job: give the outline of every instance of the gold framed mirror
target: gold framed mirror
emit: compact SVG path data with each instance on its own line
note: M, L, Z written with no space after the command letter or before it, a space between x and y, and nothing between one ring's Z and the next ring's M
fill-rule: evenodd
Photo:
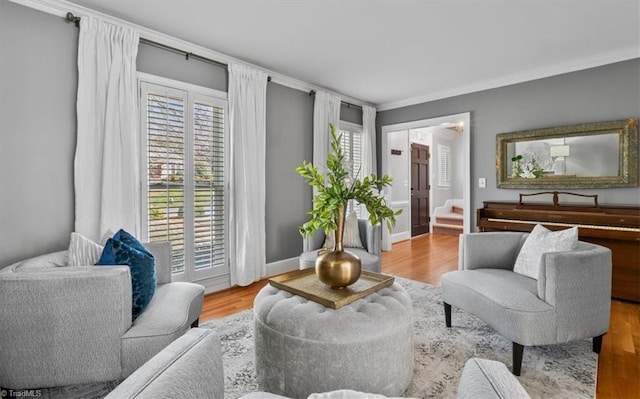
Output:
M496 161L498 188L517 189L556 188L591 188L638 187L638 130L636 117L629 119L504 133L496 135L497 154Z

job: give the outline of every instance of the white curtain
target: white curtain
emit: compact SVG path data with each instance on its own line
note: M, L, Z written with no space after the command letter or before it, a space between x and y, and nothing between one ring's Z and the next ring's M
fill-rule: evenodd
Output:
M363 120L362 143L362 170L361 177L367 176L373 173L377 174L376 155L376 129L375 127L376 111L374 107L363 105Z
M326 164L326 160L330 149L330 133L329 124L332 123L338 129L341 99L339 96L321 91L316 91L315 95L314 108L313 137L313 164L323 172ZM314 197L317 193L315 187L313 191Z
M75 231L96 241L109 229L113 231L123 228L135 235L140 235L139 220L140 209L139 200L139 157L137 125L136 72L136 59L138 50L139 34L133 30L110 24L93 17L83 16L80 22L78 53L77 140L74 166L75 180Z
M245 286L266 276L265 207L265 162L266 132L266 94L267 74L242 65L230 64L229 69L229 109L231 148L230 162L231 166L230 205L230 237L229 250L232 284Z
M376 130L375 126L376 110L373 106L362 105L363 115L362 146L362 164L360 178L363 178L377 172L376 155ZM360 215L363 219L368 217L368 213L364 205L360 205Z

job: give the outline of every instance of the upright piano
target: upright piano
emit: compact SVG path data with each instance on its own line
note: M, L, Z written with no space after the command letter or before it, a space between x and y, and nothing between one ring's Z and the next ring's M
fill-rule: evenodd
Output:
M598 204L597 196L591 196L557 192L546 192L533 194L521 194L519 202L497 201L484 201L483 208L477 210L477 225L480 231L513 231L530 232L536 224L541 224L551 230L559 230L577 226L580 240L608 247L612 252L613 273L612 280L612 298L640 302L640 206L603 206ZM588 198L588 202L561 204L559 197L566 194L573 196ZM532 200L533 196L550 195L550 202Z

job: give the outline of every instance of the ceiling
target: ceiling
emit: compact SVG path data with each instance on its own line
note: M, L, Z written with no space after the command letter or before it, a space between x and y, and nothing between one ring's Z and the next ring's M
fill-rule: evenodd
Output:
M640 0L604 0L527 0L395 0L228 0L224 1L184 0L72 0L72 2L190 42L302 81L340 93L384 109L496 87L629 59L640 57Z

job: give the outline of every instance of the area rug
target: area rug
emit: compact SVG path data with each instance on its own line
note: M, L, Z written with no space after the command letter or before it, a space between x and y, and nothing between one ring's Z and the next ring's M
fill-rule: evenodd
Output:
M481 320L459 309L452 309L452 328L445 327L440 288L406 279L396 278L399 283L406 288L413 301L414 315L414 377L404 396L420 398L455 398L460 375L466 361L473 356L501 361L511 368L512 343L496 333ZM525 347L521 375L518 379L532 398L594 398L597 357L591 348L591 340L583 340L567 344L538 347ZM254 370L253 329L253 313L249 310L229 317L204 324L203 328L215 328L221 337L225 378L225 398L232 399L260 389Z
M414 374L411 384L403 396L419 398L455 398L460 375L465 363L471 356L497 360L511 367L511 342L500 336L479 319L461 310L453 308L452 319L452 328L445 328L440 288L410 280L396 278L397 282L406 288L413 301L414 315ZM517 378L533 398L594 398L597 357L591 350L591 340L583 340L567 344L525 348L521 376ZM254 369L253 328L253 315L251 309L226 318L205 323L200 327L217 329L221 340L225 379L225 399L235 399L246 393L260 390ZM111 383L52 388L38 391L41 398L69 399L102 398L117 385L117 381Z

